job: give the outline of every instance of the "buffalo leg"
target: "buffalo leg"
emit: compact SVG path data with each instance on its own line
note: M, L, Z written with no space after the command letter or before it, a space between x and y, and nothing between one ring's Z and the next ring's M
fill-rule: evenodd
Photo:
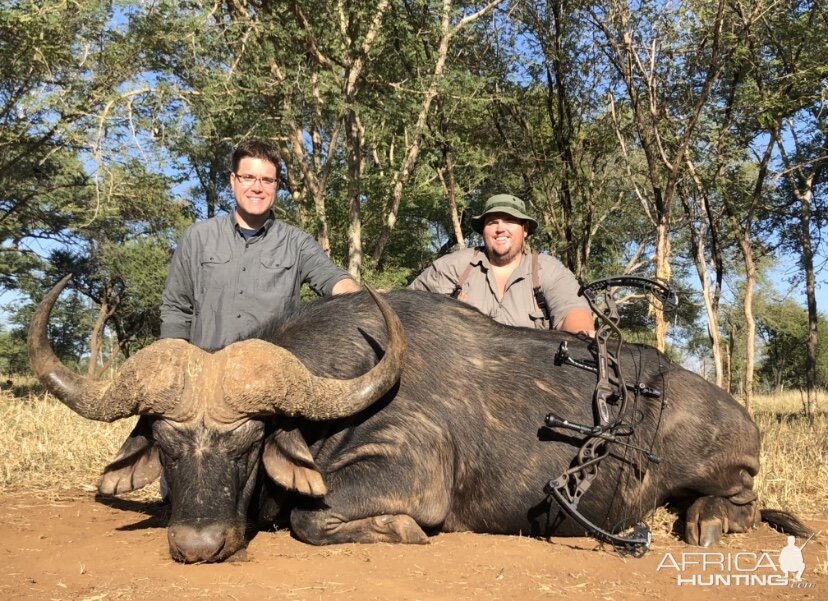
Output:
M376 543L380 542L418 544L427 543L427 536L414 519L407 515L382 515L348 521L329 510L325 511L315 510L294 510L291 519L291 526L297 537L306 542L317 545L347 543Z
M754 500L741 504L736 503L726 498L714 496L707 496L698 498L689 508L686 515L686 539L688 543L705 547L709 547L719 542L723 534L745 532L754 526L758 521L759 513Z
M305 499L291 511L291 525L296 537L313 544L362 543L379 542L421 544L428 540L423 528L437 528L446 521L451 509L451 486L454 461L451 452L451 444L443 439L439 432L424 430L422 423L416 422L407 427L401 421L394 431L415 431L419 433L418 450L413 451L395 436L390 440L386 434L375 440L367 437L361 444L329 461L324 461L324 451L317 454L317 461L326 467L323 474L327 492L322 499Z

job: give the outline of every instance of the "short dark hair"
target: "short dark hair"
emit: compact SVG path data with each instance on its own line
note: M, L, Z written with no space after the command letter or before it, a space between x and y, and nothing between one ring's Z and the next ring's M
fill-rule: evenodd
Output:
M240 142L234 150L231 159L232 172L237 172L240 162L243 158L250 157L268 161L272 163L276 168L276 178L278 182L281 166L281 159L277 149L267 142L260 139L247 139Z

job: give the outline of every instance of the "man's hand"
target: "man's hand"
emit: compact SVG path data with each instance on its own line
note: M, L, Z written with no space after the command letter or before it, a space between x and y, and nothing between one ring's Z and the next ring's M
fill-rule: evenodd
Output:
M348 293L358 292L362 290L361 286L348 276L336 282L332 289L332 295L336 295Z

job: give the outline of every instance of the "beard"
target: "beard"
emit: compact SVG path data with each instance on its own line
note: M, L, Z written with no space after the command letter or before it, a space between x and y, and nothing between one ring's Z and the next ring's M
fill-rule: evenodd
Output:
M509 264L517 257L523 254L523 245L512 242L507 248L499 248L495 245L486 245L486 251L490 262L494 265L498 265L500 266Z

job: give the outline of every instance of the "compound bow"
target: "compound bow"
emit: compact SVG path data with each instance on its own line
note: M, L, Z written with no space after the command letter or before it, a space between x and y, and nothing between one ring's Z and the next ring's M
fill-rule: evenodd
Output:
M609 454L610 443L620 445L642 452L649 462L658 464L661 460L656 454L624 440L634 435L634 427L629 421L628 405L629 393L656 398L662 397L660 390L638 383L631 385L624 382L620 361L623 337L618 325L620 320L614 292L621 287L641 288L660 301L665 311L673 311L679 302L674 292L664 284L638 276L622 276L597 280L581 287L579 293L585 297L593 311L602 321L589 348L595 357L594 365L584 361L578 361L569 356L567 342L562 342L555 357L555 365L571 365L597 373L597 381L593 397L596 419L596 424L592 426L571 422L553 413L546 414L544 426L551 429L566 429L587 436L573 462L573 466L545 485L544 491L552 496L564 512L597 540L611 544L619 551L641 557L649 548L651 537L650 528L643 521L635 524L631 533L625 536L614 534L593 523L578 510L579 501L589 489L597 475L600 464ZM595 294L599 291L603 293L603 308L598 308ZM619 408L612 417L609 405L614 405ZM608 346L611 341L615 342L613 350Z

